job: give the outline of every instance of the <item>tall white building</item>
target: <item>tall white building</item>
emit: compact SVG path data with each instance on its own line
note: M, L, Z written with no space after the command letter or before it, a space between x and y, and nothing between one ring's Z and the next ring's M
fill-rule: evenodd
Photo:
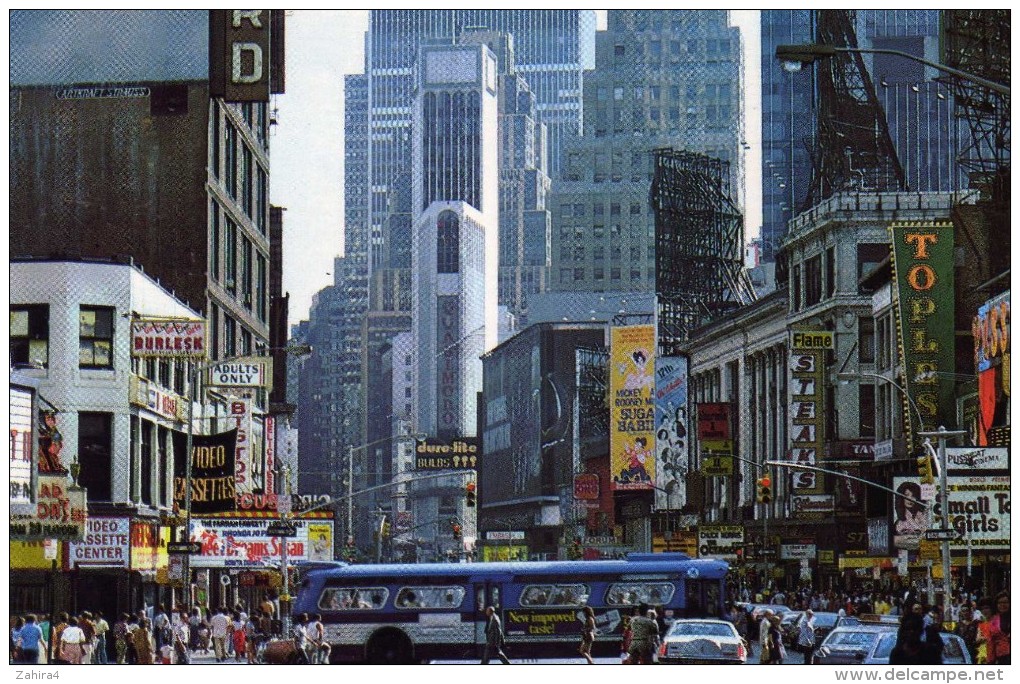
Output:
M496 346L498 331L498 137L497 64L493 52L484 45L423 46L419 67L419 92L416 104L413 148L412 307L414 349L417 354L416 431L442 438L475 435L475 401L482 382L481 354Z

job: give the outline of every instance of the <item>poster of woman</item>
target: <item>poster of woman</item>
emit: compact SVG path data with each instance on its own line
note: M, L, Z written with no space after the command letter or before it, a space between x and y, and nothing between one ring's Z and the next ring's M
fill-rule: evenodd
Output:
M895 499L894 544L897 548L915 550L919 547L919 541L923 532L929 527L927 504L921 499L922 493L921 487L917 479L901 478L895 478L895 487L898 494Z

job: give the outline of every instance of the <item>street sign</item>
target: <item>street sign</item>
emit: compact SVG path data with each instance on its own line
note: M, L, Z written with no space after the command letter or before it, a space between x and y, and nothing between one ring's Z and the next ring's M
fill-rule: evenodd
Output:
M708 477L724 477L732 475L733 471L733 459L730 454L718 455L707 455L703 453L701 471L703 476Z
M198 542L168 542L166 548L168 554L179 554L183 555L192 554L199 554L201 551L201 544Z
M268 525L266 532L267 536L282 537L296 537L298 533L295 525L281 521L274 521Z
M929 529L924 532L924 539L931 541L953 541L958 535L955 529Z

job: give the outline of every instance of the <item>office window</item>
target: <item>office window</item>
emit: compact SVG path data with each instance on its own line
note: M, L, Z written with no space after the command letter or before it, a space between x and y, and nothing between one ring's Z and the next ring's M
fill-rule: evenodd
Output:
M826 295L829 299L834 296L836 289L835 258L835 247L829 247L826 251L825 277L826 285Z
M230 315L224 314L224 340L225 346L224 350L225 356L233 356L237 355L236 321Z
M168 359L162 359L158 359L158 384L163 387L169 389L171 386L171 361Z
M255 220L256 226L262 235L266 235L268 230L267 217L268 195L268 176L261 166L257 166L257 186L255 216Z
M459 219L454 212L444 211L439 215L437 223L437 273L459 273ZM565 216L571 205L563 205L562 209Z
M875 344L876 340L875 329L875 320L871 317L860 317L858 320L858 328L859 338L858 343L859 363L874 363L876 359L876 355Z
M574 268L574 279L579 281L584 279L585 275L584 271L586 270L582 267Z
M155 433L155 427L153 423L143 420L141 426L141 503L152 505L152 475Z
M236 284L237 272L237 226L232 219L226 218L225 245L225 257L224 261L225 271L225 287L232 294L236 294L237 288Z
M225 159L224 180L227 191L233 199L237 200L237 151L238 135L237 130L231 123L227 122L226 127L225 150Z
M618 203L610 203L610 216L617 216L621 215L621 205Z
M242 327L241 334L241 354L247 355L252 353L253 343L253 337L251 332Z
M800 265L795 265L792 270L791 281L791 310L795 312L801 310L801 278L800 280L801 269Z
M630 206L630 215L640 215L641 211L641 207L640 203L632 203Z
M213 178L219 178L221 173L220 169L221 159L221 142L220 137L221 127L219 106L215 100L211 100L210 104L211 108L211 115L213 127L211 145L212 150L211 171Z
M245 214L250 217L256 216L252 206L253 201L255 180L253 170L253 156L251 150L246 146L242 146L242 165L241 176L242 208Z
M864 277L876 269L880 263L890 256L890 243L863 243L857 245L857 277L858 283ZM859 294L868 294L858 285L858 290Z
M114 309L110 307L81 306L79 313L79 368L112 368L113 364L112 350L113 346L113 321Z
M267 259L261 254L257 254L256 284L256 310L259 320L265 322L267 319Z
M614 56L624 56L626 50L625 45L620 44L616 44L614 47Z
M113 418L111 413L87 412L79 412L78 417L78 458L80 466L79 485L88 490L88 497L90 501L108 502L112 500L112 428Z
M157 435L158 461L158 503L162 506L170 506L171 502L168 497L168 483L170 476L169 449L170 431L159 425Z
M210 262L210 272L214 280L219 282L220 274L221 227L219 205L215 200L211 200L210 205L210 221L211 225L210 234L210 252L209 256Z
M241 263L241 296L244 307L251 311L253 307L252 295L253 279L253 244L246 238L242 236Z
M10 309L10 360L11 364L21 363L26 364L40 364L44 367L48 367L48 346L49 306L45 304L33 305L12 305Z
M618 267L611 267L611 280L621 280L621 269Z
M818 303L821 299L822 283L821 254L808 259L805 263L805 306L811 306Z
M873 438L875 435L875 419L876 415L875 394L874 385L868 384L858 384L859 404L859 436L862 438Z
M614 100L619 101L623 99L623 87L614 87Z

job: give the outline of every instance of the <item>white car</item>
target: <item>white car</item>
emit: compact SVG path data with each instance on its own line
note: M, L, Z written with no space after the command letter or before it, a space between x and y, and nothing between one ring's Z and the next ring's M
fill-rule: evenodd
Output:
M673 622L662 641L658 653L658 663L679 664L745 664L747 655L747 650L741 637L732 623L721 620L695 619L680 619Z

